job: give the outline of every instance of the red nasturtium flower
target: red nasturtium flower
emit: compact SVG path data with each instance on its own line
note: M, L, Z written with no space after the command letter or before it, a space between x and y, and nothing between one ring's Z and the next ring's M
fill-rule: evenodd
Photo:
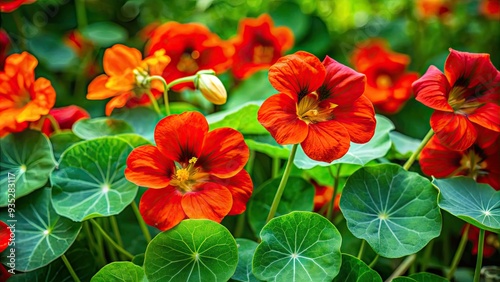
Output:
M425 18L429 18L436 17L444 19L450 15L453 9L454 3L453 5L453 0L417 0L416 5L417 11L420 17Z
M350 146L350 141L357 143L366 143L373 137L376 121L375 121L373 105L363 94L365 87L365 76L339 63L327 56L323 62L310 53L300 51L294 54L283 57L276 62L269 70L269 79L271 83L280 93L269 97L262 105L258 112L258 120L271 134L279 144L296 144L300 143L306 155L314 160L326 162L330 162L341 157L346 154Z
M193 75L200 70L206 70L211 69L218 73L226 71L231 65L231 58L234 52L233 46L228 42L221 40L218 35L213 33L206 27L197 23L192 23L182 24L175 22L168 22L156 28L152 33L151 40L146 44L145 54L152 54L164 48L166 56L170 56L172 61L163 71L163 76L167 83L179 78ZM172 89L178 91L187 87L194 89L193 82L176 84Z
M187 112L182 114L168 116L159 122L155 130L155 138L156 146L147 145L136 148L128 157L125 175L128 180L138 185L150 188L141 197L139 209L146 223L162 230L170 229L186 218L198 219L203 218L219 222L227 215L233 215L242 213L253 189L252 181L249 175L243 168L248 159L249 151L241 133L233 129L223 128L208 131L208 124L204 116L197 112Z
M430 66L426 73L419 79L413 83L413 88L416 95L416 100L435 110L430 119L430 124L440 142L451 149L461 151L467 149L475 142L478 135L477 131L482 127L496 132L500 132L500 80L500 73L491 62L488 54L478 54L456 51L450 48L450 54L446 60L444 70L444 74L434 66Z
M500 0L482 0L479 7L480 11L481 14L492 20L496 20L500 21Z
M87 98L93 100L98 100L113 97L106 105L106 115L111 115L113 109L127 106L132 107L138 105L152 103L146 93L150 90L155 97L159 97L163 92L163 85L161 81L155 80L150 82L146 82L149 77L155 75L161 75L163 71L170 61L170 59L163 50L158 50L144 60L140 51L120 44L116 44L105 51L103 61L103 66L105 73L97 77L89 84Z
M7 224L2 221L0 221L0 253L4 251L8 246L10 240L11 232L11 231Z
M500 241L498 235L489 231L485 231L485 236L483 252L483 257L489 257L493 256L496 251L500 249ZM478 251L479 239L479 235L480 231L478 227L470 225L468 233L468 237L469 241L471 241L473 245L472 250L472 255L476 255Z
M49 113L50 109L55 105L56 93L49 80L42 78L35 79L34 70L38 63L37 58L26 52L10 55L6 60L4 70L0 72L0 137L10 132L19 132L27 128L30 122L36 122Z
M326 213L328 207L327 206L330 202L333 196L333 187L325 186L318 183L313 179L309 180L313 185L315 189L314 204L314 210L315 212L319 212L323 210ZM334 202L334 211L338 211L340 210L339 206L340 198L341 194L337 194L335 199Z
M287 27L275 27L271 17L266 13L256 19L250 18L245 19L240 22L237 36L230 40L235 48L235 53L233 57L232 71L235 78L242 80L247 78L259 70L267 69L273 64L282 56L284 52L292 47L294 43L294 36L291 30Z
M57 122L61 130L67 129L71 129L74 123L81 119L86 118L90 118L89 113L84 109L75 105L71 105L66 107L56 108L50 110L49 114L52 115ZM41 131L48 136L49 136L53 133L54 129L49 119L45 119Z
M2 71L5 62L7 50L10 44L10 39L8 35L4 29L0 29L0 71Z
M360 44L351 55L351 59L354 69L366 75L367 82L364 94L373 104L376 109L387 114L394 114L400 110L411 96L412 92L411 84L418 78L418 74L414 72L407 72L406 69L410 62L409 56L399 53L393 52L388 46L387 42L382 39L371 39Z
M12 12L18 8L22 5L26 4L30 4L36 1L37 0L0 0L0 12L8 13Z

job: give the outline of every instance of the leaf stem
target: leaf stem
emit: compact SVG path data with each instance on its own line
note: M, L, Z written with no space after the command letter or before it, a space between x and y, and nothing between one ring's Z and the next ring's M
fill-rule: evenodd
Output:
M76 0L75 3L76 14L77 18L77 22L78 28L80 31L87 26L87 17L85 7L85 0Z
M376 263L378 260L380 256L379 254L376 254L375 258L374 258L370 264L368 265L370 268L374 268L373 267Z
M110 216L109 219L111 226L112 229L116 239L117 244L118 244L122 247L123 247L123 243L121 235L119 229L117 221L115 216Z
M480 280L480 273L482 265L483 256L484 246L485 230L480 228L480 230L478 242L478 248L476 265L474 277L474 282L479 282Z
M427 268L427 265L430 260L430 255L431 257L433 247L435 240L431 240L427 246L426 247L424 251L423 257L421 265L421 272L425 272Z
M132 201L131 206L135 215L137 219L141 230L148 245L151 240L151 236L147 226L139 211L139 210L135 201Z
M338 191L339 180L340 176L341 164L338 164L337 167L336 175L334 175L332 171L331 166L329 167L329 171L331 175L334 179L333 188L333 192L332 197L328 204L327 217L330 221L332 221L334 216L334 213L335 199L337 195Z
M394 278L399 276L405 273L406 271L416 259L416 254L412 254L412 255L407 256L394 272L384 281L388 282L392 281Z
M155 98L152 93L151 90L147 90L146 93L146 94L150 100L152 104L154 109L161 118L162 114L162 113Z
M61 257L66 267L70 273L70 274L75 282L80 282L80 280L72 267L69 261L64 254Z
M246 220L246 214L245 212L239 215L238 215L234 231L234 237L237 238L241 237L241 236L243 232Z
M254 150L250 150L249 153L249 157L247 163L245 167L245 169L248 173L250 175L252 174L254 165L255 157L256 154Z
M362 239L361 245L359 250L358 253L357 258L360 260L362 260L363 253L365 248L366 241Z
M274 198L267 218L266 223L270 221L274 216L278 207L280 201L290 174L294 158L297 150L298 144L294 144L291 150L282 178L277 191Z
M170 89L169 85L162 76L157 75L153 75L148 78L148 81L157 80L161 81L163 84L164 90L163 94L166 114L168 117L171 113L170 111L169 102L168 93Z
M91 219L89 219L89 220L94 227L100 232L104 239L105 239L118 251L130 259L133 259L133 255L121 247L111 238L109 236L95 220Z
M60 127L57 121L51 114L47 114L45 117L49 120L53 129L54 133L57 133L61 131ZM42 124L42 129L43 127L43 122Z
M272 160L272 177L273 179L277 177L278 177L280 168L281 166L281 159L278 157L273 157Z
M454 275L455 272L461 259L467 242L469 229L470 228L470 224L466 224L458 247L451 264L450 269L447 275L447 280L451 280Z
M408 170L416 159L422 150L429 141L434 134L432 127L421 142L419 146L412 154L403 167L406 170Z

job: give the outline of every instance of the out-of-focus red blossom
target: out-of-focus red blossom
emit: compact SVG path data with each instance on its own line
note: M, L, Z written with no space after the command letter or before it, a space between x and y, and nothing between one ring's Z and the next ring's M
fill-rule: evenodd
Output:
M244 19L239 23L238 34L230 40L235 48L235 53L233 57L232 71L235 78L242 80L247 78L257 71L269 68L273 64L282 56L284 52L292 47L294 43L294 36L292 31L287 27L275 27L272 19L268 14L264 14L255 19L251 18Z
M489 257L493 256L496 251L500 248L500 243L498 235L489 231L485 231L485 236L483 252L483 257ZM468 233L468 237L469 241L471 241L473 245L472 252L473 255L476 255L478 251L479 235L480 230L477 226L470 225ZM465 227L462 230L463 233Z
M168 83L179 78L193 75L200 70L205 70L212 69L217 73L221 73L227 70L231 64L231 58L234 53L234 48L231 43L221 40L218 36L203 25L196 23L181 24L176 22L168 22L156 28L152 33L152 37L146 46L145 51L148 56L159 50L164 49L166 55L170 57L172 61L163 71L163 77ZM178 91L187 88L195 89L192 82L176 84L172 89Z
M3 70L4 65L6 58L6 54L11 41L8 35L4 29L0 29L0 71Z
M161 24L161 23L156 21L147 25L138 32L137 35L140 39L146 41L153 37L155 31Z
M155 130L155 140L156 146L146 145L134 149L128 157L125 175L128 180L138 185L150 188L143 195L140 201L139 209L146 223L162 230L167 230L175 226L184 219L188 218L199 219L204 218L219 222L227 215L239 214L245 211L247 202L251 195L253 186L250 176L243 168L248 159L249 151L241 133L231 128L221 128L209 131L208 123L203 115L197 112L186 112L179 115L172 115L165 118L158 123Z
M329 204L333 196L333 188L328 186L323 186L318 183L313 179L309 180L314 186L315 190L314 203L314 211L319 213L322 209L326 214L327 208L324 207ZM334 203L334 211L339 211L340 194L337 194Z
M410 62L410 57L404 54L394 52L388 47L388 43L382 39L371 39L359 44L352 54L351 59L353 65L356 70L366 75L367 82L364 94L373 104L377 110L387 114L393 114L399 111L411 96L412 92L411 84L418 78L418 74L414 72L407 72L406 69Z
M79 31L75 30L73 30L66 34L66 35L63 40L64 43L73 50L78 56L82 56L84 53L93 48L93 44L91 41L87 40L81 35Z
M312 54L302 51L281 58L269 69L269 79L271 83L280 93L272 96L263 103L258 112L258 120L271 134L279 144L296 144L300 143L306 155L314 160L326 162L330 162L341 157L347 153L351 141L357 143L366 143L372 138L375 128L374 106L363 94L365 87L365 76L339 63L327 56L322 62Z
M20 132L27 128L30 122L35 122L40 120L44 115L48 114L50 110L54 105L56 97L56 93L49 80L42 78L35 79L34 70L38 63L37 58L26 52L10 55L6 60L4 70L0 72L0 136L3 136L10 132Z
M64 130L71 129L74 123L79 120L85 118L90 118L89 113L84 109L74 105L65 107L55 108L50 110L49 114L52 115L59 125L59 129ZM49 119L45 119L42 128L42 132L48 136L49 136L55 131Z
M37 0L0 0L0 12L8 13L12 12L21 6L21 5L34 3Z
M453 0L416 0L416 6L418 14L421 18L428 19L428 18L437 17L441 19L445 19L451 15L454 5Z
M413 88L416 95L416 100L435 110L430 119L430 124L441 144L458 151L462 151L472 146L476 140L479 128L485 128L496 132L500 132L500 77L500 73L491 62L489 54L480 54L461 52L450 49L450 54L446 60L443 74L436 66L430 66L425 74L419 79L413 83Z
M98 100L114 97L106 104L106 115L110 116L114 108L120 108L125 106L132 107L139 105L150 104L151 102L146 91L151 91L155 98L160 97L163 92L163 85L161 81L155 80L147 82L148 77L155 75L161 75L163 71L170 61L170 57L166 56L164 50L155 51L152 55L142 59L142 55L140 51L120 44L116 44L105 51L103 61L103 66L105 73L97 77L89 84L87 98L93 100Z
M500 191L500 147L498 143L498 139L499 133L483 129L480 133L478 138L474 144L466 150L460 151L452 150L441 144L439 140L434 136L430 140L423 149L419 160L422 170L426 175L441 178L445 178L457 175L462 175L470 177L481 183L487 183L495 189Z
M0 282L3 282L8 280L12 275L12 274L8 272L5 268L3 264L0 264Z
M0 253L4 251L8 246L11 234L11 231L7 224L2 221L0 221Z
M481 14L490 19L500 21L500 0L482 0L479 9Z

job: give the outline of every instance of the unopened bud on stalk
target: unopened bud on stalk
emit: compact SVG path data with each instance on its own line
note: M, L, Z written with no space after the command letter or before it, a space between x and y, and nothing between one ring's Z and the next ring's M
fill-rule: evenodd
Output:
M226 103L227 97L227 93L222 82L221 82L219 78L214 75L210 74L202 73L198 73L197 77L195 81L196 88L200 91L207 100L214 104L219 105Z

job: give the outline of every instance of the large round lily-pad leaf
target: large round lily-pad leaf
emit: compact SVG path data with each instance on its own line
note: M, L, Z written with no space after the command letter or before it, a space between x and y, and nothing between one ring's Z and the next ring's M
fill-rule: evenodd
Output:
M16 201L16 209L14 217L9 217L9 213L4 210L0 211L0 219L8 224L15 229L15 245L12 245L8 248L0 255L2 264L8 265L10 258L8 258L11 248L15 250L15 269L21 271L30 271L44 266L50 263L59 257L67 251L76 238L81 228L81 223L74 222L57 214L53 208L50 201L50 188L45 188L34 192L28 196Z
M157 235L149 244L146 250L145 256L144 267L147 278L151 281L205 281L209 282L214 281L227 281L233 274L237 266L238 258L236 241L225 227L215 222L208 220L199 220L192 219L185 220L172 229Z
M342 265L339 273L332 282L382 282L382 279L378 273L369 267L364 262L353 256L348 254L342 254Z
M301 147L298 148L294 163L298 167L304 169L309 169L318 166L329 166L333 164L348 163L346 164L364 165L371 161L385 156L391 147L392 144L389 132L394 129L393 123L387 118L380 115L376 115L376 125L375 134L369 142L362 144L351 143L349 150L343 157L330 163L315 161L306 156Z
M83 140L72 132L68 130L69 131L65 131L53 134L50 137L50 142L52 143L54 156L56 160L59 160L63 152L74 144Z
M107 136L129 133L134 133L132 126L126 122L127 121L106 117L99 117L101 118L86 119L82 119L78 121L73 125L72 129L75 135L82 139L88 140L100 137Z
M437 204L437 191L432 185L429 180L416 173L407 171L395 164L383 164L375 166L363 167L350 176L344 188L340 202L340 207L346 219L349 229L353 235L368 242L375 252L385 257L394 258L400 257L418 252L432 239L440 235L442 222L440 210Z
M134 200L138 187L124 178L124 171L126 164L126 160L133 148L125 141L116 137L103 137L78 143L68 149L61 157L59 168L53 171L50 179L53 184L52 193L52 199L55 210L60 214L75 221L83 221L90 218L104 216L115 215L119 213Z
M332 223L322 216L311 212L294 212L272 219L262 230L260 234L262 241L256 249L252 263L254 275L259 279L266 281L331 281L339 272L341 265L341 235Z
M0 207L6 206L13 197L9 197L10 194L15 195L16 200L42 187L47 183L50 174L56 164L52 151L52 147L47 137L38 131L27 130L20 133L10 134L0 140L0 186L2 190L0 194Z
M237 238L236 240L238 248L238 264L235 272L231 278L232 280L246 282L256 282L260 281L253 275L252 270L252 261L255 250L258 245L258 243L250 240L241 238Z
M143 267L138 266L131 262L113 262L108 264L101 269L92 277L91 282L146 282L148 281L145 275Z
M434 179L433 182L439 189L439 206L453 215L482 229L488 230L496 233L500 233L500 191L496 191L490 186L486 184L481 184L476 182L472 179L461 176L459 177L444 179Z
M315 189L312 184L301 178L293 176L289 178L276 212L276 216L284 215L293 211L312 211L314 202ZM250 225L256 234L258 234L265 224L273 200L281 180L281 178L276 178L261 185L254 194L248 206L248 216Z

